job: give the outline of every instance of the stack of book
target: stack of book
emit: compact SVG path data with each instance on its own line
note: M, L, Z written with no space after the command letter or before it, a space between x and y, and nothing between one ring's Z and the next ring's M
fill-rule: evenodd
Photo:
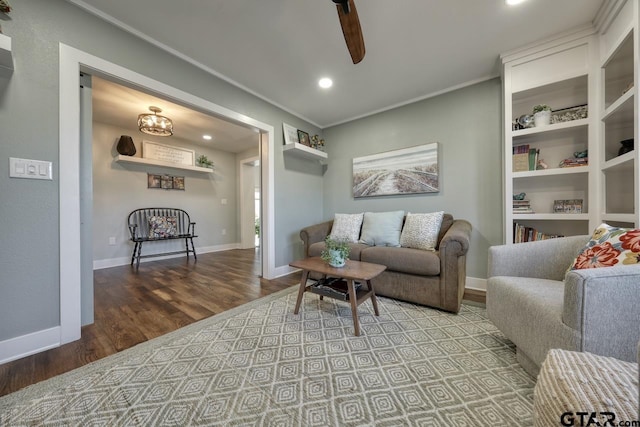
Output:
M531 171L536 170L540 149L530 148L528 144L523 145L513 146L513 163L512 168L513 172Z
M345 301L349 300L347 281L341 278L325 278L317 281L310 287L310 291L313 293ZM361 282L354 282L354 289L357 293L361 286Z
M559 167L563 168L568 167L588 166L588 159L589 158L585 157L583 158L571 158L565 159L560 162Z
M532 209L529 200L513 200L513 213L516 214L531 213L535 213Z
M514 243L519 243L533 241L550 239L553 238L564 237L563 235L551 234L546 234L541 232L534 228L525 226L514 222L514 228L513 239Z

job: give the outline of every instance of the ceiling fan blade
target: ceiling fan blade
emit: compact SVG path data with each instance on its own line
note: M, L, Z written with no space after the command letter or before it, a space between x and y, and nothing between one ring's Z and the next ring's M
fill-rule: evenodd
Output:
M363 36L356 8L353 0L348 0L348 12L345 11L344 3L336 4L338 14L344 37L353 62L355 64L359 63L363 58L365 54L365 48Z

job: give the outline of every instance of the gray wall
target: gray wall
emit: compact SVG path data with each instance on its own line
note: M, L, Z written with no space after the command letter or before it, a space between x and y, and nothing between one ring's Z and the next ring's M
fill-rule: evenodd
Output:
M136 149L136 157L141 157L143 140L165 143L161 138L143 135L136 129L125 129L94 122L93 129L93 223L100 226L93 227L93 261L130 258L133 246L130 241L126 221L127 215L135 209L146 207L177 207L187 211L192 221L196 221L196 232L199 236L194 242L197 248L225 245L238 243L237 222L238 215L236 206L237 186L236 159L235 154L197 145L177 138L171 138L170 145L194 150L197 156L204 154L215 163L214 173L210 174L154 166L115 162L114 157L117 153L115 147L121 134L132 135ZM185 180L185 191L152 189L147 188L147 173L183 176ZM180 240L150 243L143 246L143 255L178 250L184 248L184 242ZM109 245L109 237L116 237L116 245ZM227 204L222 206L221 199L227 199ZM222 229L226 229L226 235L222 235Z
M130 35L62 0L22 0L12 11L10 20L2 21L3 32L12 38L15 72L8 78L0 77L0 217L5 225L0 246L0 341L59 325L59 247L58 160L59 42L64 43L162 82L273 126L275 130L275 237L275 266L285 265L299 254L298 234L300 227L322 220L321 175L304 172L306 162L288 158L286 166L282 153L282 121L312 133L320 133L317 128ZM18 157L53 161L53 181L40 181L8 178L8 157Z
M501 94L500 79L494 79L482 83L369 117L324 130L329 158L327 171L324 176L324 217L329 220L336 213L352 213L368 211L402 210L414 212L429 212L443 210L471 222L473 229L467 265L467 276L486 278L487 250L490 245L502 243L503 235L502 227ZM354 199L352 195L352 158L423 144L431 142L439 142L440 193L403 196L391 196Z

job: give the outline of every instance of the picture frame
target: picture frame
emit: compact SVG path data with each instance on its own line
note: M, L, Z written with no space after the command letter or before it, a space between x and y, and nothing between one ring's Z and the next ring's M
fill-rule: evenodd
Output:
M195 166L195 151L188 149L162 144L152 141L143 140L142 158L160 161L168 163L190 166Z
M163 175L161 178L161 188L164 189L173 189L173 177L168 175Z
M439 174L439 146L437 142L370 155L353 159L353 194L354 198L439 192L440 187Z
M299 141L298 132L296 128L292 126L285 123L283 123L283 127L284 143L285 145L290 144L298 143Z
M311 147L311 145L310 138L308 133L301 130L297 130L297 132L299 143L306 146Z
M184 191L185 189L185 181L184 176L174 176L173 179L173 189L176 190L180 190Z
M161 175L148 173L148 188L161 188L161 183L162 177Z

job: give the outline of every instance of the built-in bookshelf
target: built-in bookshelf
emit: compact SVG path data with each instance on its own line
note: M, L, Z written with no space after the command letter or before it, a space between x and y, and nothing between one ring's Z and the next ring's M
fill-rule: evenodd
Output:
M638 26L638 2L627 1L615 18L603 31L600 38L601 61L600 65L602 98L600 112L601 127L600 136L602 143L600 147L601 161L599 166L601 186L599 217L602 222L625 227L638 227L640 223L639 204L639 182L638 173L639 157L637 148L630 150L638 139L637 121L635 120L638 110L638 72L634 67L638 60L638 48L635 43Z
M8 36L0 33L0 73L9 73L13 71L14 67L13 63L12 48L12 39Z
M502 55L503 65L505 142L504 147L505 156L504 189L505 241L511 243L554 237L589 233L594 224L594 198L597 155L594 126L595 96L595 68L587 64L594 63L595 39L591 34L559 40L512 54ZM552 110L550 123L534 125L533 106L546 103ZM556 207L563 201L570 201L580 209L560 211ZM526 204L513 198L517 195L526 199Z

